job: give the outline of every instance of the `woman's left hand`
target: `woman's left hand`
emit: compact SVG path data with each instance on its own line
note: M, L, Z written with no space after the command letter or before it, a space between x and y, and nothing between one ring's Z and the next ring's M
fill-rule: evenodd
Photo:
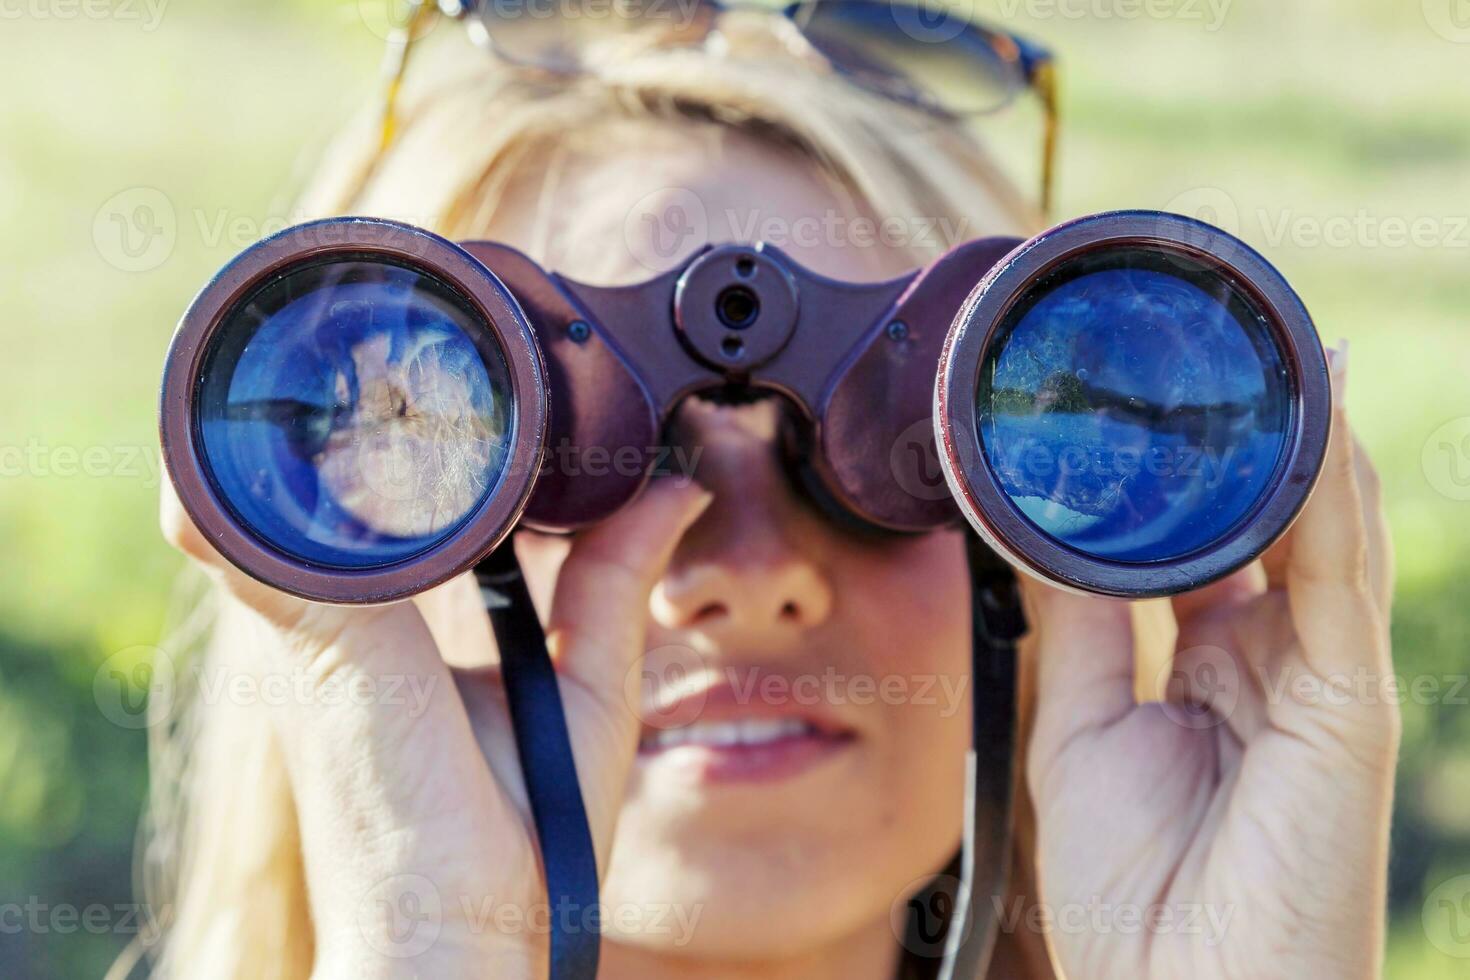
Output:
M1166 703L1134 703L1134 642L1127 603L1026 586L1039 637L1039 697L1027 777L1038 815L1039 885L1048 919L1022 919L1047 930L1058 962L1070 980L1109 978L1370 978L1381 973L1389 826L1400 723L1388 630L1393 564L1376 475L1351 431L1342 407L1345 356L1333 358L1337 412L1325 467L1315 492L1294 526L1257 564L1205 589L1174 599L1179 635Z

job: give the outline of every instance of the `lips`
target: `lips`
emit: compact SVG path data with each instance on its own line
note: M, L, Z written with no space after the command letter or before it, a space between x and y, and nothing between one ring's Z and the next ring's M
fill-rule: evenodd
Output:
M839 757L853 746L858 737L854 729L838 720L825 706L741 699L733 686L723 684L684 696L673 704L660 706L660 716L679 723L645 728L640 741L639 764L645 768L704 783L732 782L741 783L773 782L792 778Z
M761 719L754 718L724 722L699 721L684 727L666 729L646 732L641 742L640 749L649 751L685 745L719 748L753 747L768 745L791 739L817 736L818 732L814 726L798 718Z

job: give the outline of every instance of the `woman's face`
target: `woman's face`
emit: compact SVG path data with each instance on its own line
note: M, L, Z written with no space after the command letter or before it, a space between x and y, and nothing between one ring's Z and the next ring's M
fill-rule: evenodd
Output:
M798 954L886 929L891 908L947 863L959 846L969 694L969 596L962 541L957 531L900 537L856 536L825 519L789 482L776 448L782 404L771 398L739 407L692 400L681 408L671 434L692 477L714 493L714 502L682 540L648 607L648 654L627 688L646 718L642 746L628 790L602 895L608 909L609 957L654 955L747 960ZM528 166L513 183L487 235L525 248L554 269L583 279L638 281L685 256L705 239L741 238L740 229L827 228L779 242L795 259L830 276L857 279L894 275L910 267L906 257L879 244L856 245L837 223L852 216L851 203L799 157L726 128L619 123L604 144L628 149L556 160L557 181L545 187L545 166ZM567 545L562 539L522 532L518 546L537 597L550 595Z

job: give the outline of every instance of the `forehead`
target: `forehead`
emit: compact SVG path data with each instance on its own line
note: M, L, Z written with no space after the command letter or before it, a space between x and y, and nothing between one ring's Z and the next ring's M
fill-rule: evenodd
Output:
M535 149L518 160L484 235L523 249L547 266L572 277L595 282L634 282L678 265L699 246L708 243L767 241L821 274L852 280L880 279L898 275L913 266L908 254L882 241L878 219L858 196L801 152L735 127L706 122L657 119L625 119L599 124L594 131L569 135L552 146Z

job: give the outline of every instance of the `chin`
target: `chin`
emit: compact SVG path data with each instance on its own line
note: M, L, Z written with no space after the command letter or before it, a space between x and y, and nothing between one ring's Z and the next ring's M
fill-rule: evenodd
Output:
M602 893L610 921L623 909L623 928L614 920L605 927L609 941L661 955L686 955L692 958L751 960L780 958L823 947L871 921L873 899L865 900L852 863L821 852L821 842L766 832L762 841L682 841L633 846L620 831L619 846ZM669 928L651 927L659 916Z
M936 836L896 822L866 794L850 792L815 801L810 813L790 799L762 808L757 801L723 800L724 806L710 808L686 799L682 807L634 793L620 819L611 867L602 891L610 920L622 909L631 928L607 927L609 941L658 955L686 955L692 958L759 960L809 953L887 920L893 904L911 891L914 880L941 870L960 843L957 825ZM661 915L675 930L645 927ZM678 934L678 923L693 926ZM773 807L792 820L772 814Z

